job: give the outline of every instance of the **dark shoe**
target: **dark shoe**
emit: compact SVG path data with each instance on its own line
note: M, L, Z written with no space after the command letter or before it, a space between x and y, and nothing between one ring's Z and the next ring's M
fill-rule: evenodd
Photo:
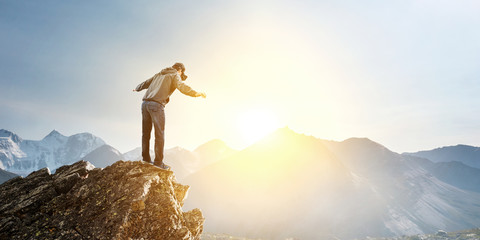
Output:
M165 164L162 162L160 163L154 163L154 165L165 170L170 170L171 168L170 166Z
M166 170L171 170L171 167L169 165L163 164L162 163L162 168Z

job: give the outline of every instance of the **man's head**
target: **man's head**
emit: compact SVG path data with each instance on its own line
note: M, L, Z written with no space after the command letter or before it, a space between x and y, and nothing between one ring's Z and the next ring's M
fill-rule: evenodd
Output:
M176 70L177 70L178 74L180 75L182 80L185 81L187 79L187 75L185 75L185 67L183 63L177 63L179 62L175 63L172 67L173 68Z

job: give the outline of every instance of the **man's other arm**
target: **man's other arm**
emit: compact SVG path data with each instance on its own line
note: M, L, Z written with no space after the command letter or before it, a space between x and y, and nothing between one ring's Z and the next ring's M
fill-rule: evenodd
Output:
M137 92L148 88L153 80L158 74L155 75L143 82L138 85L134 90L134 91L138 91Z

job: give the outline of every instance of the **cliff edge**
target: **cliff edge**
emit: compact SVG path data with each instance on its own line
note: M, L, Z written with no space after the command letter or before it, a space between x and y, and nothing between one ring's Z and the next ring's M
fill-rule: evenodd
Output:
M204 219L202 214L198 208L184 213L181 209L189 187L176 183L173 172L160 169L150 164L139 162L128 162L120 161L103 169L96 168L88 162L80 161L73 164L60 167L53 176L47 168L36 171L24 178L19 177L11 179L0 186L0 239L146 239L199 239L202 232Z

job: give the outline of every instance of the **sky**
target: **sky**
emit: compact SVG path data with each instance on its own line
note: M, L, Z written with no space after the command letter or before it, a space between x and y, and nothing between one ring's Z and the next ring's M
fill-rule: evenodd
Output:
M188 85L207 94L207 99L189 97L175 91L166 107L166 148L180 146L191 150L212 139L222 139L233 148L242 149L276 128L287 126L295 131L320 138L341 141L351 137L367 137L396 152L410 152L457 144L480 146L480 11L480 2L473 0L448 1L444 0L286 1L69 1L32 1L0 0L0 127L14 132L24 139L40 140L54 129L67 136L82 132L92 132L123 153L141 146L141 103L144 92L136 93L132 89L164 68L179 62L185 63Z

